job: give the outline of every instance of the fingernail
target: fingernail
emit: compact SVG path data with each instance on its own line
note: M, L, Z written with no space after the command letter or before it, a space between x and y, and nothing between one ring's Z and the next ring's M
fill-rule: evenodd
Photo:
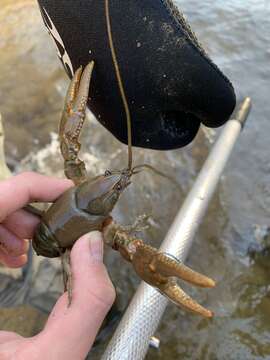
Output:
M88 234L88 235L90 242L90 254L93 259L98 262L102 262L103 260L103 240L100 232L96 231Z

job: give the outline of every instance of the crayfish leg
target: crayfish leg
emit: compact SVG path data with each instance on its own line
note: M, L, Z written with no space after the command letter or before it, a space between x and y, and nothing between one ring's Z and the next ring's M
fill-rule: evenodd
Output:
M72 279L71 262L70 257L71 251L70 249L66 249L66 250L61 256L62 271L63 275L64 291L67 291L68 293L68 306L70 306L72 301Z

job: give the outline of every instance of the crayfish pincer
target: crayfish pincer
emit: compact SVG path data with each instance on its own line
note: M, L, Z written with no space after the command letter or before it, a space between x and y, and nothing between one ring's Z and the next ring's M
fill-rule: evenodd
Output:
M143 241L131 235L131 231L134 227L121 226L112 219L111 213L120 196L130 183L133 176L136 172L129 161L130 166L126 169L118 171L108 171L104 174L93 179L87 177L85 165L78 157L80 148L79 137L84 121L91 76L94 64L92 61L83 70L81 66L75 73L68 90L59 132L61 151L64 159L66 176L72 180L75 186L66 191L43 215L33 239L33 246L37 254L48 257L60 257L62 261L65 287L68 291L70 302L72 298L70 260L70 252L73 245L80 236L90 231L97 230L102 231L105 243L115 250L119 251L123 258L130 262L139 276L149 284L157 288L163 294L176 304L206 317L212 317L212 312L204 308L188 296L177 284L175 278L179 278L202 287L213 287L215 284L213 280L192 270L170 256L160 252L156 249L143 243Z

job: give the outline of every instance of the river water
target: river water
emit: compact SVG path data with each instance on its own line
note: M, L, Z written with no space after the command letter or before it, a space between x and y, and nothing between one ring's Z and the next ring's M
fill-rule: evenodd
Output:
M270 270L267 243L269 239L267 229L270 224L270 164L269 160L270 106L269 98L270 26L270 2L266 0L207 0L200 2L193 0L176 2L184 12L197 36L212 58L233 82L238 97L251 96L253 103L253 109L248 122L235 148L220 184L187 261L195 269L209 275L218 281L217 289L210 290L200 290L187 286L187 291L206 306L214 310L216 315L213 320L207 321L169 306L157 334L161 340L160 351L150 350L147 359L219 359L270 359ZM33 0L1 0L0 19L1 26L0 49L0 110L5 121L7 160L14 171L33 169L48 174L62 174L62 166L56 137L57 121L60 115L67 82L66 77L57 59L54 47L43 28L36 4ZM171 184L151 174L146 173L139 176L116 210L115 215L121 222L128 223L142 212L151 213L153 227L145 233L145 239L157 246L165 234L178 208L192 184L207 154L216 131L202 130L193 144L184 149L162 153L137 149L134 154L138 162L146 162L158 165L164 171L168 171L178 179L181 191L176 190ZM108 167L117 167L126 156L126 149L92 119L85 129L83 156L92 174L98 173ZM106 260L113 280L117 286L118 296L124 305L132 295L138 283L132 269L122 261L123 265L119 271L114 265L119 262L118 255L109 251ZM34 283L35 293L30 299L41 299L46 287L53 287L47 278L40 280L37 276ZM43 273L48 270L47 262L43 267ZM251 255L250 248L255 249ZM97 354L103 352L101 347Z

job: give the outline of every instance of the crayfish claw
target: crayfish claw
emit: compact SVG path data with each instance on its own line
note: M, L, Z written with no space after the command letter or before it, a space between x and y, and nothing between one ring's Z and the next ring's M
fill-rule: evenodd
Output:
M201 287L206 287L210 288L215 286L215 281L191 269L170 255L160 252L156 249L137 240L134 244L136 247L136 251L133 251L132 260L131 261L137 274L146 282L150 285L155 287L173 302L179 306L208 318L213 316L213 313L199 304L184 292L177 284L175 280L175 277Z
M110 222L106 223L103 229L103 235L106 243L119 252L127 260L132 263L134 269L139 277L148 284L154 287L175 304L188 310L208 318L212 317L213 313L199 304L184 292L177 284L175 279L178 278L197 286L210 288L215 286L215 281L191 269L172 256L168 254L159 251L154 247L144 244L143 241L135 237L131 236L127 229L111 220Z
M211 288L216 285L215 281L208 277L200 273L193 270L175 258L171 255L164 253L160 253L158 252L153 258L152 262L149 265L152 271L159 273L164 276L169 277L173 276L188 282L194 285L207 288Z
M88 98L90 83L91 78L93 69L94 67L94 61L91 61L85 68L82 74L76 96L74 106L74 110L80 112L85 112Z
M66 94L63 113L62 116L60 123L60 127L59 132L60 136L63 136L65 132L66 126L66 124L72 111L74 104L74 102L78 89L82 72L82 67L79 67L76 71L70 83Z
M171 301L182 308L183 308L188 311L198 314L204 317L209 318L213 317L213 312L207 309L198 303L194 300L181 289L174 280L167 282L164 286L160 286L159 289L163 295L165 295Z
M79 67L76 71L72 79L67 92L64 109L60 123L59 133L60 139L60 149L65 162L65 175L76 184L80 183L86 179L86 170L83 162L77 157L81 147L79 140L80 134L84 123L91 77L94 65L92 60L85 68Z
M71 109L73 107L75 98L77 94L83 69L81 65L76 71L72 79L68 88L65 100L66 109L67 111Z

